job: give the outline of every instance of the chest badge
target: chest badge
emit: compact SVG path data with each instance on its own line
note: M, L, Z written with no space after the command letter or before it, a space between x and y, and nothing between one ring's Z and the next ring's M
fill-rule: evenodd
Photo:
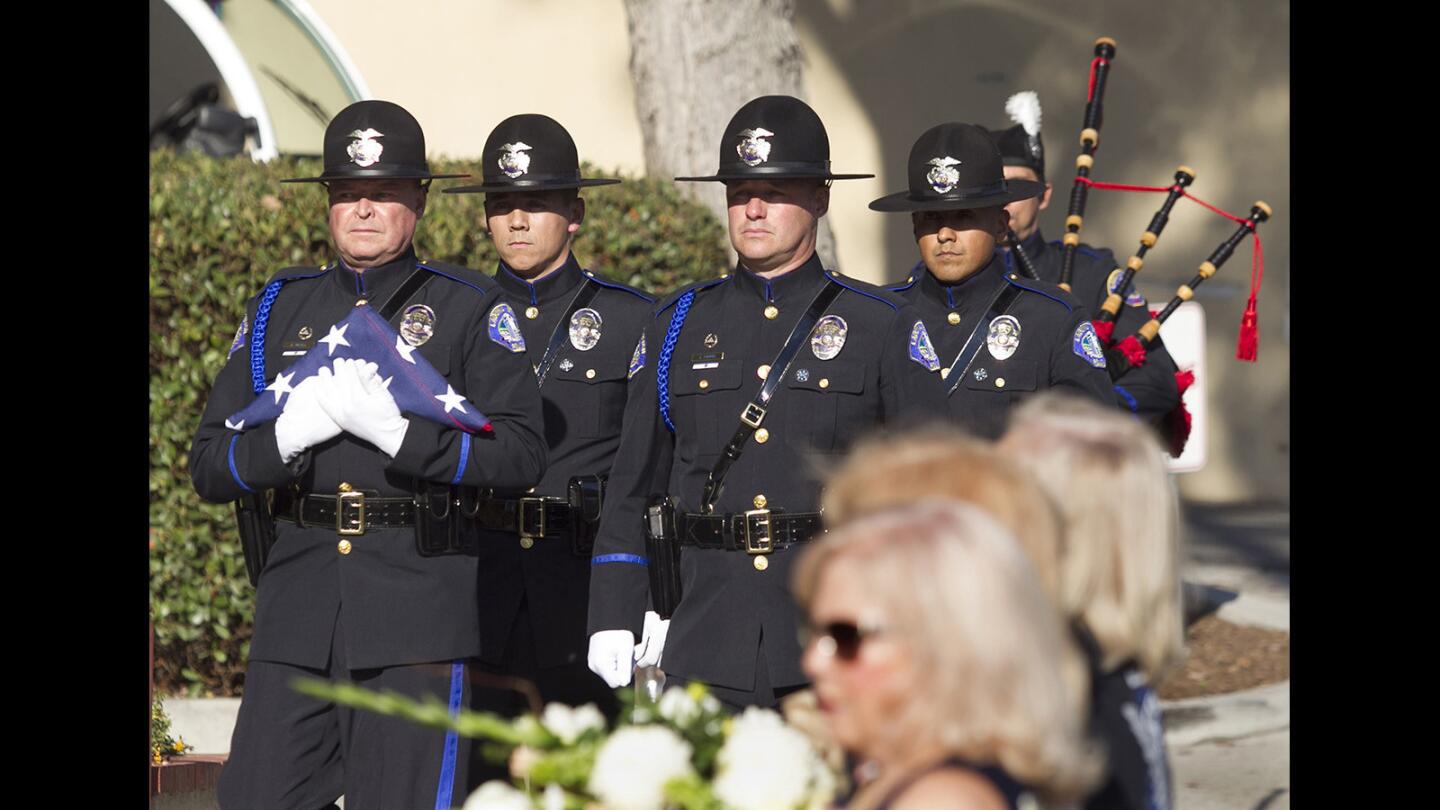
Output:
M943 157L932 158L928 163L933 167L928 171L926 178L932 189L939 194L946 194L955 188L959 180L959 172L952 167L962 162L947 155Z
M714 348L718 343L718 336L714 333L708 333L704 339L704 345L708 348Z
M577 349L581 351L588 351L596 346L601 337L602 318L599 312L591 308L583 308L574 313L570 320L569 329L570 342Z
M506 176L513 179L527 173L531 157L524 151L534 148L522 142L506 143L501 146L502 152L498 162L498 166Z
M642 332L629 364L627 372L627 379L631 378L644 367L646 360L646 343L645 334Z
M563 371L568 371L574 368L574 363L568 358L564 358L559 364L559 368Z
M297 333L300 340L305 341L310 339L313 335L313 330L308 326L302 326Z
M930 371L939 370L941 365L937 354L923 322L917 320L913 326L909 341L909 354L910 358Z
M812 352L818 359L827 361L837 356L843 349L848 331L848 325L842 317L835 315L827 315L819 321L812 331L810 341Z
M989 325L986 341L987 348L992 357L998 360L1004 360L1013 355L1018 348L1021 334L1021 326L1017 319L1009 315L1002 315L993 319Z
M347 148L347 153L355 164L361 167L368 167L378 162L383 151L383 145L374 139L384 135L371 127L363 130L358 129L351 132L349 137L355 139Z
M753 167L768 160L772 144L762 139L776 134L763 128L756 127L752 129L746 129L737 134L743 139L737 146L737 153L745 164Z
M1072 346L1074 353L1096 368L1107 368L1103 348L1092 324L1087 321L1079 325L1074 333Z
M983 381L988 377L988 373L986 369L982 368L977 368L973 373L974 379L977 381Z
M505 347L511 351L517 353L526 351L526 345L513 309L507 303L501 302L491 309L488 319L488 331L490 339L497 344Z
M808 382L810 378L810 371L806 368L799 368L795 374L795 380L798 382Z
M402 318L399 330L401 336L409 346L419 347L432 338L436 319L435 311L426 305L415 305L406 309Z

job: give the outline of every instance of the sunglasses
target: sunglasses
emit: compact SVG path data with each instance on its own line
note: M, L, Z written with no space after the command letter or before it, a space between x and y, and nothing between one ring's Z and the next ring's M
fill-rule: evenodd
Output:
M836 621L821 625L808 623L799 627L799 640L802 648L807 648L813 640L820 652L846 662L854 661L858 657L863 640L885 633L884 629L874 626L863 626L851 621Z

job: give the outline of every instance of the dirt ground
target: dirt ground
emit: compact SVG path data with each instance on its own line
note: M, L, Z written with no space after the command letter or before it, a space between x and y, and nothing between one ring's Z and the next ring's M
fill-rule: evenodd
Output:
M1264 628L1238 625L1211 616L1197 622L1187 633L1188 657L1181 668L1171 673L1156 689L1161 699L1176 699L1233 692L1282 681L1289 677L1289 636L1286 632Z

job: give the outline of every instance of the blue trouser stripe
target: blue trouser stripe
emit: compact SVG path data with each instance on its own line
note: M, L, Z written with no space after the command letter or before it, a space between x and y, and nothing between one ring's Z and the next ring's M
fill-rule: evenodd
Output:
M466 467L471 444L471 436L467 433L462 434L459 462L456 473L451 482L452 485L458 485L463 477L463 473Z
M452 729L446 732L444 756L436 798L435 810L451 810L452 799L458 744L458 736L456 730ZM449 704L449 715L452 719L458 716L463 693L464 677L464 663L456 660L452 666L452 675Z
M235 463L234 454L235 443L237 442L240 434L236 433L232 438L228 448L227 457L230 471L234 479L242 489L253 494L254 490L246 484L240 476Z
M592 558L592 565L596 565L608 563L631 563L648 567L648 559L642 556L630 554L617 554L599 555Z

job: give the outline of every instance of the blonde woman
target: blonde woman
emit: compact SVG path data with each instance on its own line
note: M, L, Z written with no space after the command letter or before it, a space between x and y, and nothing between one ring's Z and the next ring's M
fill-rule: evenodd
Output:
M1062 603L1089 658L1092 672L1092 731L1106 742L1110 765L1106 783L1086 803L1086 808L1171 808L1173 801L1158 702L1152 687L1183 655L1182 601L1178 567L1180 558L1176 495L1164 465L1161 448L1147 427L1127 414L1071 399L1040 395L1018 408L998 448L1031 470L1059 506L1066 542L1059 575Z
M1081 797L1097 777L1100 765L1083 738L1083 712L1066 689L1057 664L1076 654L1026 555L1006 530L979 508L955 501L927 501L858 518L813 545L797 565L794 590L808 617L809 634L802 661L833 735L849 753L879 764L880 776L859 790L849 808L905 810L997 810L1035 806L1036 798L1060 804Z

